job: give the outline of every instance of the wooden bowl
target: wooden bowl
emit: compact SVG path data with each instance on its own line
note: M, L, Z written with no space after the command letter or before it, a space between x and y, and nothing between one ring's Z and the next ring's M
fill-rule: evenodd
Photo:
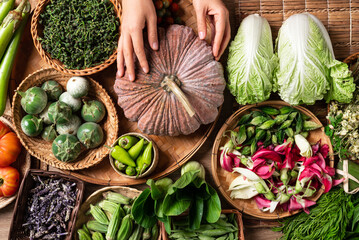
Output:
M232 209L224 209L220 212L223 214L229 214L234 213L236 216L237 221L238 225L238 238L239 240L243 240L245 239L244 237L243 226L242 215L238 210ZM164 225L161 221L161 230L162 240L169 240L169 238L164 226ZM176 217L176 219L181 217L179 216L180 217ZM184 216L188 215L186 214L187 215L182 215Z
M46 177L56 179L62 178L64 180L76 183L78 189L76 203L72 211L67 227L67 231L68 233L65 240L71 240L74 229L74 224L76 221L77 215L80 205L82 201L84 190L84 183L80 180L72 176L57 172L40 170L30 169L26 174L21 184L19 192L19 197L17 198L10 228L9 239L29 239L25 233L24 228L22 225L24 222L25 214L28 200L28 196L30 193L30 191L34 185L34 181L31 175L35 176Z
M20 182L24 177L28 169L30 169L31 163L31 156L23 147L17 159L14 163L10 165L15 168L19 171L20 175ZM4 208L12 202L17 198L17 192L16 194L10 197L0 197L0 209ZM0 121L7 125L11 130L15 132L14 127L11 121L10 117L3 115L5 116L0 117Z
M141 138L144 138L146 141L151 142L152 142L153 146L153 157L151 165L149 167L144 173L137 176L130 176L118 170L114 164L114 160L111 155L111 152L109 155L109 160L112 167L119 175L130 178L135 179L143 178L151 174L155 169L158 163L158 155L159 157L158 149L154 141L150 138L141 133L131 132L132 133L127 133L120 136L111 146L112 147L116 146L116 145L121 137L128 136L133 136Z
M54 59L43 49L39 39L42 35L43 28L39 22L41 13L44 11L46 6L51 0L40 0L37 5L34 11L31 22L31 33L34 44L38 52L43 60L53 68L64 73L77 76L90 75L98 72L103 70L109 66L116 61L117 55L117 49L115 49L112 55L105 61L99 65L84 69L66 69L62 62L56 59ZM115 12L120 20L121 18L121 6L119 0L110 0L114 7Z
M215 140L212 151L212 172L216 185L226 200L239 210L249 215L260 218L267 219L276 219L290 216L300 212L301 210L290 212L285 212L277 209L273 213L263 212L258 208L254 199L232 199L228 190L231 183L238 175L227 172L221 167L219 162L220 152L219 148L225 144L227 139L223 138L224 133L228 130L234 129L241 116L250 112L252 108L263 106L270 106L278 108L285 106L290 106L289 104L283 101L268 101L257 104L247 105L236 111L230 118L228 118L218 133ZM334 168L334 163L333 150L331 142L327 135L324 132L324 126L322 128L309 132L308 141L313 144L320 140L321 140L321 144L326 144L329 146L330 166ZM293 106L293 107L309 117L311 121L321 124L314 114L305 108L300 106ZM310 200L316 201L320 197L324 190L324 185Z
M105 192L110 191L117 192L125 196L132 198L136 197L140 195L141 191L138 190L133 188L117 186L114 186L110 187L105 187L98 190L91 194L81 206L79 211L78 213L77 220L74 225L75 232L76 230L81 228L83 224L90 220L93 220L93 218L90 214L86 216L86 212L90 209L90 204L95 204L100 201L104 199L102 194ZM78 234L74 234L73 239L78 240ZM161 235L160 235L158 239L160 239Z
M21 107L21 96L16 92L13 97L12 114L16 132L21 142L28 152L35 157L49 165L53 166L60 169L69 170L76 170L88 168L101 162L104 157L111 151L103 145L93 149L82 152L76 160L72 162L62 162L55 157L52 152L52 143L46 141L39 137L30 137L24 134L21 128L21 119L26 114ZM90 84L90 90L88 96L92 99L97 99L103 103L107 111L105 118L99 123L104 131L104 145L111 145L116 140L118 133L118 126L119 124L116 109L110 97L100 84L92 79L87 77ZM55 80L65 89L67 81L71 76L59 72L53 69L43 69L45 70L40 70L30 75L18 86L17 91L25 91L31 87L36 86L40 86L45 82L49 80Z

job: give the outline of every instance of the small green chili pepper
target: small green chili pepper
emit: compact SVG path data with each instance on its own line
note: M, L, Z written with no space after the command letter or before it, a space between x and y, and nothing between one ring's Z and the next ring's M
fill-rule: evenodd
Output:
M127 166L119 161L117 159L116 161L115 159L114 164L118 170L123 171L125 170Z
M117 146L114 147L111 152L111 156L115 159L124 164L134 167L136 167L136 165L134 161L126 150L121 147L117 145Z
M119 139L118 144L118 145L127 150L131 148L133 146L139 141L138 138L133 136L127 135L128 136L124 136Z
M149 142L149 143L146 147L142 155L142 166L138 166L141 170L140 174L141 174L151 165L152 161L152 150L153 146L152 142Z
M125 172L127 175L132 176L136 175L136 169L135 168L131 166L127 166Z
M137 159L137 158L140 154L143 148L144 144L144 140L142 137L142 139L129 149L128 152L132 159Z

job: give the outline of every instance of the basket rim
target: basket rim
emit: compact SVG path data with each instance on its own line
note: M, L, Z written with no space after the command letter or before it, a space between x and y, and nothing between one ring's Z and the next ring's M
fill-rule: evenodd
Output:
M282 219L280 218L291 216L300 212L302 210L291 211L293 212L286 211L270 213L265 213L261 212L261 214L253 212L245 208L240 209L237 204L235 204L234 200L242 200L240 199L231 199L227 193L226 194L227 190L223 188L222 183L219 179L217 171L218 169L218 154L223 132L225 131L233 120L247 111L253 108L266 105L271 106L275 105L280 106L290 106L291 105L281 100L268 100L260 103L242 106L231 115L225 122L218 132L212 147L212 152L211 163L212 173L213 179L217 187L221 194L233 207L246 214L263 219ZM302 106L293 106L291 106L295 108L306 114L311 114L311 118L316 122L320 122L318 118L310 111ZM329 163L332 168L334 165L334 161L333 150L331 142L328 142L329 148ZM323 185L318 191L316 195L311 198L316 200L319 199L325 189ZM323 132L323 126L321 129Z
M20 104L16 104L16 101L21 101L17 99L19 98L19 94L17 92L13 95L12 104L12 118L14 125L14 129L21 142L24 147L30 154L48 165L64 170L79 170L88 168L98 164L106 157L109 152L108 148L105 155L95 157L96 161L92 161L91 163L84 165L80 166L78 165L74 166L73 163L79 162L77 161L67 163L59 160L53 161L49 159L38 151L30 147L29 147L27 143L23 137L21 137L22 133L21 129L18 129L17 125L15 122L15 115L16 109L22 109ZM90 77L86 76L87 79L94 85L104 94L107 99L108 104L104 106L109 105L110 109L109 110L114 113L112 115L115 123L112 124L112 128L111 132L114 132L117 138L119 129L118 125L119 122L116 109L114 104L111 98L108 94L106 90L96 81ZM52 68L47 68L38 70L28 75L20 84L17 88L17 91L23 87L31 78L39 74L44 73L49 76L56 73L61 75L70 77L71 76L58 71ZM84 152L91 151L92 150L87 150ZM107 115L109 112L107 109Z
M115 62L117 58L117 46L116 48L110 57L100 64L89 68L83 69L68 69L64 67L63 63L56 59L54 59L43 49L41 44L39 40L39 32L38 34L40 23L39 25L40 15L50 0L40 0L37 5L34 11L31 21L31 34L34 45L40 56L45 62L53 68L57 70L66 74L70 74L76 76L92 75L103 70L107 68ZM120 0L110 0L114 7L114 9L121 24L121 5ZM120 36L120 29L119 32L119 38Z

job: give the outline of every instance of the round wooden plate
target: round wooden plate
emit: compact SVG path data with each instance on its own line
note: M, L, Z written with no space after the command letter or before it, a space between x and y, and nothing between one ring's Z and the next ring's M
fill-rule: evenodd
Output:
M227 120L218 133L215 140L212 151L212 174L215 182L222 195L237 209L249 215L265 219L276 219L291 216L301 211L285 212L276 209L273 213L263 212L258 208L254 199L250 199L246 200L242 199L232 199L228 190L231 183L239 174L233 174L226 171L221 167L219 162L220 152L219 148L225 144L227 139L222 137L226 130L234 129L241 116L250 112L250 109L266 105L278 108L285 106L290 106L289 104L282 101L268 101L253 105L246 105L238 110L229 118ZM334 167L333 151L330 139L326 135L323 128L312 131L309 132L308 141L313 144L320 140L321 140L321 144L329 144L330 167ZM314 114L305 108L300 106L292 106L311 118L309 119L321 125L321 123ZM323 193L324 187L322 187L315 196L309 199L316 201L321 195Z
M23 147L17 159L11 166L15 168L19 171L20 175L20 183L21 181L28 169L30 169L31 163L31 156ZM17 198L17 192L14 196L8 197L0 197L0 209L1 209L5 207ZM14 132L14 128L12 123L10 119L10 117L4 115L3 117L0 117L0 121L7 125Z

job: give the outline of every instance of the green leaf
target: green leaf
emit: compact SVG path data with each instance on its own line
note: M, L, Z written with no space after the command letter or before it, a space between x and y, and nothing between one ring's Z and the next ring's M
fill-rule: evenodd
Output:
M150 189L147 188L137 197L132 206L132 209L131 214L134 220L140 225L145 228L149 228L156 224L157 220L154 213L154 202L152 198L150 197L151 193Z
M155 214L158 218L160 218L164 217L163 208L163 200L165 199L157 199L159 200L155 200L154 204Z
M188 209L191 203L191 201L187 200L178 201L175 194L169 195L171 194L167 194L164 200L162 207L163 213L167 216L177 216L181 214Z
M181 189L186 187L188 185L196 178L200 171L201 170L197 170L193 171L189 171L183 174L169 189L167 193L167 195L170 194L170 195L174 193L177 189Z
M204 211L207 222L211 223L215 223L219 218L221 213L221 203L218 195L216 191L211 186L207 184L210 196L210 198L206 201L205 202L204 207Z
M194 230L199 228L201 224L204 208L204 202L202 198L200 198L196 197L196 198L189 210L189 229Z
M165 198L164 197L166 193L166 192L157 185L155 183L153 179L148 179L146 183L146 184L150 186L151 190L151 196L153 200L157 200L161 198Z
M358 229L356 230L359 230L359 206L358 204L355 209L354 208L352 223L352 231L354 231L356 224L358 227L357 227Z

